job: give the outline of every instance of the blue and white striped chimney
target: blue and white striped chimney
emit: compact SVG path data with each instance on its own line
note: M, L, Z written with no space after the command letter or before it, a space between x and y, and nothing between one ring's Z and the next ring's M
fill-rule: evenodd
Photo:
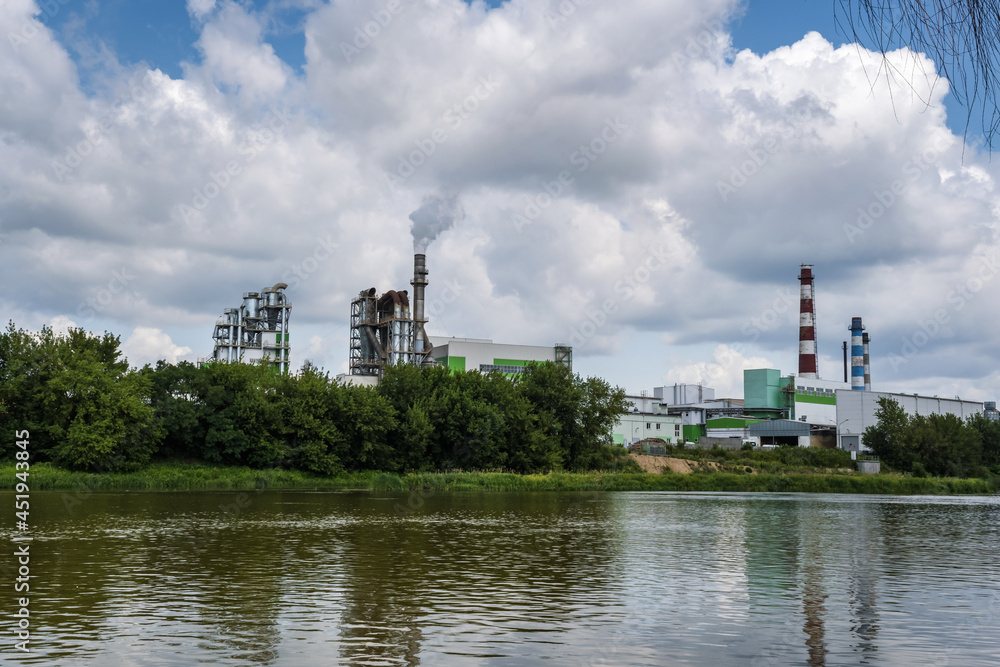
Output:
M865 375L864 360L863 337L864 328L861 317L854 317L850 328L851 334L851 385L852 390L864 391L865 387Z

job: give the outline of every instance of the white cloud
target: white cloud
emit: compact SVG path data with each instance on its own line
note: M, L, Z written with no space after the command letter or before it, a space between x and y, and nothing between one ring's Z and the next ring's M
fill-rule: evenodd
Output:
M107 93L84 92L73 61L45 29L19 52L0 48L0 259L0 280L20 287L0 300L2 310L42 322L109 294L97 315L118 331L158 331L169 338L148 355L184 356L171 341L201 328L200 339L183 338L197 357L211 354L211 325L224 308L238 305L242 293L285 280L292 303L293 366L308 358L333 371L345 364L349 300L363 288L408 289L412 265L408 215L433 191L457 192L467 217L429 245L429 301L457 285L460 296L434 314L428 333L540 344L566 340L596 315L605 322L576 347L577 368L603 353L621 357L619 385L652 386L662 374L643 367L644 352L625 343L631 332L660 332L666 347L697 344L737 350L746 363L793 357L798 335L794 306L764 327L754 326L784 289L795 289L798 263L816 264L820 352L835 358L851 316L864 315L873 339L873 378L899 389L941 377L1000 388L984 369L1000 359L990 342L999 321L986 304L996 300L998 282L987 282L964 309L949 303L949 292L969 279L976 256L997 252L996 167L947 131L942 101L946 86L913 90L898 80L869 84L878 58L850 44L837 48L815 33L769 54L731 53L724 25L711 20L738 7L735 1L579 5L565 20L549 21L560 3L512 0L497 9L451 0L402 4L403 10L378 24L372 4L353 0L318 5L304 21L306 67L298 74L267 43L266 17L233 2L192 2L187 7L199 26L199 62L187 64L183 78L125 68ZM917 326L941 307L948 309L950 325L903 367L891 369L886 359ZM32 5L21 1L0 8L0 35L17 29ZM637 269L660 246L672 259L647 276ZM688 360L673 372L700 378L714 362ZM736 390L744 361L719 380ZM123 266L135 276L124 290L112 281ZM901 63L933 65L906 51L891 55Z
M723 344L717 346L713 352L713 361L709 362L700 361L676 366L667 373L667 381L672 383L701 384L716 390L716 396L720 398L729 397L743 397L743 371L749 369L775 367L766 357L746 356L737 348ZM794 368L783 372L794 372Z
M56 335L64 335L71 329L77 328L77 324L67 316L63 315L59 315L51 319L48 325Z
M197 19L202 19L214 10L217 4L216 0L187 0L187 8L190 15Z
M175 345L168 334L156 328L136 327L128 338L121 345L122 350L130 365L136 367L141 367L147 364L155 365L157 361L162 359L169 363L175 363L192 353L191 348Z

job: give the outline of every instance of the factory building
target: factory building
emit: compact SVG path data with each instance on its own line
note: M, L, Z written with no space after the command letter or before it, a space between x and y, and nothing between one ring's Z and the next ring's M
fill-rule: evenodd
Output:
M260 292L244 292L242 305L238 308L228 308L217 321L213 332L214 348L211 361L222 362L265 363L284 373L288 373L290 360L290 345L288 327L291 305L284 292L287 287L286 283L277 283L272 287L264 289Z
M572 370L572 348L566 345L540 346L499 344L487 339L431 337L426 334L425 291L428 284L425 254L417 253L414 257L413 297L412 304L408 290L389 290L379 295L374 287L361 291L351 304L349 373L337 377L347 384L376 385L386 366L397 364L408 364L424 366L442 365L453 371L475 370L484 373L494 371L510 374L521 373L528 363L550 361L562 364Z
M391 290L379 295L374 287L364 290L351 302L350 327L349 375L380 378L385 366L400 363L418 365L434 364L431 354L433 347L425 331L426 320L424 316L425 290L428 283L425 254L417 253L414 257L413 298L412 313L408 290Z
M650 397L644 393L639 396L626 396L627 413L621 416L612 429L612 443L627 446L649 438L658 438L669 444L676 444L683 441L682 421L680 417L667 414L665 405L656 397Z
M613 427L614 443L627 445L646 438L660 438L671 444L689 443L710 447L712 438L728 437L729 433L719 434L714 429L723 423L717 420L743 415L742 401L738 399L715 399L714 389L694 384L676 384L672 386L655 387L651 395L644 390L641 395L627 395L628 413Z
M884 397L894 399L910 415L952 414L963 420L974 414L984 414L984 404L979 402L965 401L958 398L951 399L905 394L881 392L841 390L837 392L838 447L851 451L866 451L863 435L866 428L877 424L876 412L878 408L877 399Z
M800 421L821 426L835 426L837 422L836 403L836 392L841 389L850 389L851 385L844 382L791 376L783 377L778 369L744 369L744 407L747 414L762 418L777 418Z
M681 417L684 441L702 446L704 438L729 438L730 434L720 433L717 429L725 429L730 426L716 420L728 418L739 418L744 414L743 400L730 398L715 399L715 389L696 384L676 384L672 386L654 387L654 397L658 397L666 408L667 414Z
M549 361L561 364L572 370L572 347L567 345L541 346L499 344L487 339L457 338L436 337L430 337L432 348L431 356L435 362L454 371L474 370L482 372L498 371L507 374L521 373L529 362L542 362Z

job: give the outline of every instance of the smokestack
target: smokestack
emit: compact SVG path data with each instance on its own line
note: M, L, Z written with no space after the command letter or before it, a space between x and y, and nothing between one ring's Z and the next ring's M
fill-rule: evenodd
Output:
M863 344L863 332L864 328L861 317L854 317L850 328L851 334L851 390L865 390L865 374Z
M863 350L864 387L865 391L871 391L870 370L869 347L869 334L866 332L862 334Z
M848 366L847 341L843 341L842 347L843 353L843 363L844 383L848 383Z
M430 342L425 330L425 289L428 283L425 254L419 253L414 255L414 276L411 284L414 288L413 311L414 328L413 333L413 348L417 355L417 363L420 364L429 359L433 346Z
M815 334L814 303L814 290L812 266L803 264L800 268L800 320L799 343L799 358L798 371L799 377L806 379L816 379L818 370L817 353Z

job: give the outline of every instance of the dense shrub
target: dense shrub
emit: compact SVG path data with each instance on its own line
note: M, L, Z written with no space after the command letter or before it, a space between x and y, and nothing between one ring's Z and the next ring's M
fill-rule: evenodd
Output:
M452 372L444 368L390 367L378 387L346 386L310 366L295 375L280 375L265 365L164 363L132 371L120 356L118 339L108 334L98 338L76 328L62 337L47 329L34 335L11 326L0 337L0 425L8 431L30 430L34 461L51 461L73 469L105 471L136 468L153 459L210 463L259 469L279 467L327 475L364 470L397 473L450 470L503 470L526 473L565 469L607 469L629 467L619 450L609 447L611 426L625 409L624 392L596 378L583 379L555 363L532 364L512 379L498 373ZM13 438L0 444L7 459L13 457Z

